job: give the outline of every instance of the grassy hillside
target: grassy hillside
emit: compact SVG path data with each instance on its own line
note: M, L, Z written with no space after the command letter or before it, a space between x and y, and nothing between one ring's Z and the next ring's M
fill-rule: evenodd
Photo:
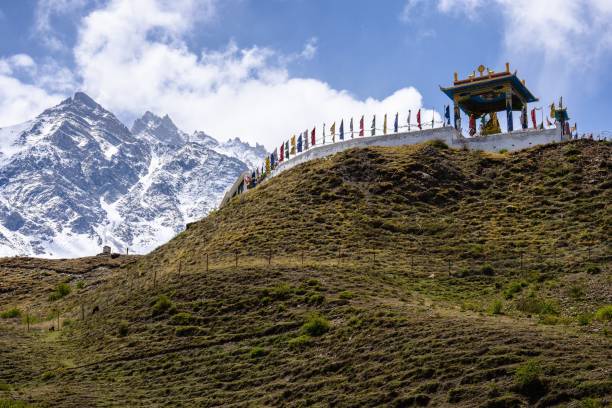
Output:
M26 332L19 316L0 320L0 396L44 406L487 406L606 406L612 402L612 306L610 259L611 145L603 142L575 141L509 154L492 154L449 149L438 143L404 147L356 149L298 166L233 201L147 256L128 260L119 268L96 277L87 273L61 281L72 289L57 299L55 286L17 298L3 292L1 305L20 310L27 304L40 320L37 327L45 330ZM9 270L0 263L3 274L24 278L26 271ZM62 332L46 330L56 319L59 310Z

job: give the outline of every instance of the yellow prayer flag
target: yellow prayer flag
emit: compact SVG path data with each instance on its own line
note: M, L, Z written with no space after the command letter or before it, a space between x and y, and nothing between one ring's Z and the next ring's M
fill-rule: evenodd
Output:
M270 173L271 169L270 157L268 156L266 157L265 166L266 174Z
M296 153L296 137L294 134L291 138L291 149L290 154L293 155Z
M555 115L556 111L554 101L550 106L550 116L553 120L555 117Z
M330 130L332 137L332 142L335 142L335 121L330 128Z

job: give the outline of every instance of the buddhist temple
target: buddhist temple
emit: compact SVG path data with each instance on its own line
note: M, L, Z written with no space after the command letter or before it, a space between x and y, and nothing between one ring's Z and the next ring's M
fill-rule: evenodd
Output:
M524 130L528 126L527 117L527 104L538 100L525 85L525 81L518 78L516 72L510 73L510 63L506 63L505 72L496 72L482 65L465 79L459 79L457 73L454 74L454 81L452 86L439 88L454 102L454 128L460 131L461 127L460 110L469 116L469 132L471 136L477 134L476 121L481 119L480 134L485 135L501 133L497 113L504 110L507 118L507 132L514 131L512 111L521 111L521 126Z

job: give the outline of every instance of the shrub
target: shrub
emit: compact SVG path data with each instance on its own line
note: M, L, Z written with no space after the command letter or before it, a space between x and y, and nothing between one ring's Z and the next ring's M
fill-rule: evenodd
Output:
M320 294L321 293L317 293L310 295L307 299L307 303L312 304L320 304L324 302L324 295Z
M311 340L310 336L305 334L292 339L288 340L288 345L292 348L303 348L309 344Z
M578 324L582 326L585 326L589 324L592 318L592 315L590 314L581 314L577 316Z
M117 331L117 332L120 337L124 337L128 335L129 331L129 323L126 321L121 321L118 326Z
M608 305L603 307L602 307L597 310L594 315L595 319L602 321L608 321L612 320L612 305Z
M182 312L175 314L171 319L170 323L176 325L188 325L192 324L196 320L190 313L186 312Z
M60 299L70 294L71 290L70 286L66 283L62 283L58 284L54 292L49 295L49 300L51 301L55 301Z
M447 149L449 148L447 144L442 140L438 139L435 139L428 142L432 147L435 147L441 149Z
M173 304L168 297L164 295L160 295L157 299L153 306L152 311L153 316L161 315L162 314L172 309L173 308Z
M76 285L76 288L79 289L83 289L85 285L85 282L83 281L78 281Z
M533 294L531 294L517 300L516 304L517 310L521 311L525 313L534 314L542 314L540 315L549 314L555 315L558 314L555 306L552 302L543 300L538 298Z
M353 292L349 291L344 291L340 293L339 296L342 299L352 299L356 296L355 295Z
M312 315L302 326L302 332L311 336L321 336L329 330L330 326L329 322L325 318L321 316L316 315Z
M503 304L501 300L495 300L490 309L490 313L494 315L498 315L503 313Z
M180 326L175 329L175 335L178 337L182 337L193 336L198 334L200 330L199 327L195 326Z
M249 352L251 358L260 358L266 355L267 353L264 348L257 346L259 347L254 347L250 350L250 354Z
M520 392L531 397L536 397L542 395L543 391L545 391L545 386L542 380L542 370L539 364L535 360L531 360L517 368L514 376L514 380Z
M21 311L17 308L13 308L0 313L0 317L3 318L7 319L8 318L17 318L21 316Z
M589 274L598 274L601 272L601 268L598 265L594 264L588 264L586 268L586 272Z
M503 294L506 299L511 299L514 295L515 294L520 292L523 288L527 286L527 283L524 281L515 281L513 282L512 282L504 289Z
M494 270L492 266L492 265L487 263L482 266L479 271L480 271L480 274L487 276L493 276L494 274Z

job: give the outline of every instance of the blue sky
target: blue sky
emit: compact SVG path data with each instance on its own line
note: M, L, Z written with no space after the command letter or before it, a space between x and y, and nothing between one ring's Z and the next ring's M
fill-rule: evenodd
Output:
M538 105L548 105L562 95L581 131L611 130L609 93L612 89L612 27L612 2L605 0L396 0L374 1L350 0L127 0L123 1L49 0L0 1L0 127L24 121L77 90L84 90L128 124L147 109L160 114L168 113L186 131L203 130L221 139L236 136L271 147L289 134L344 118L421 108L441 111L448 100L437 86L450 84L454 70L464 77L481 63L499 71L507 60L541 101Z

